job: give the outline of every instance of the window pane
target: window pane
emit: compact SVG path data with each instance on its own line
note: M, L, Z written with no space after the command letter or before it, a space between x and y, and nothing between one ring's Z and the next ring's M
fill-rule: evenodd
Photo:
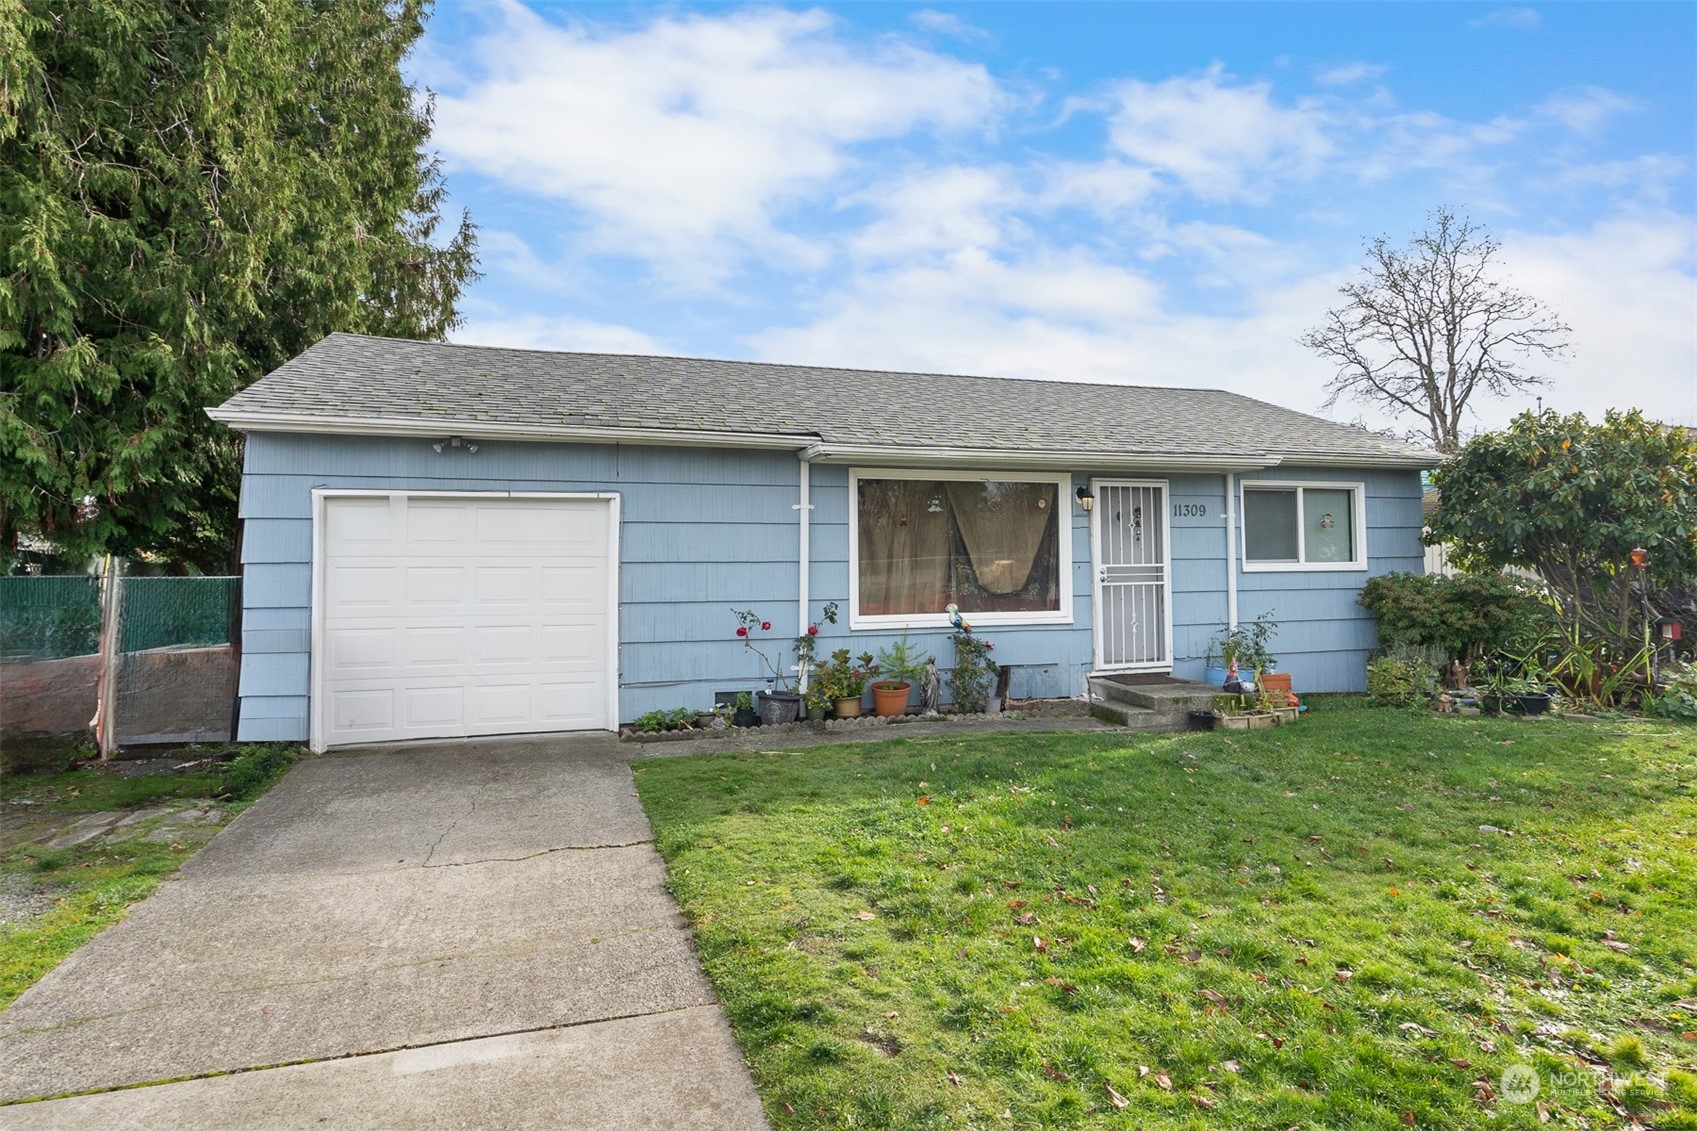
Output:
M951 601L965 612L1055 611L1060 609L1057 522L1059 490L1054 483L861 479L858 489L860 615L940 614Z
M1303 505L1306 560L1317 563L1350 562L1355 561L1353 506L1354 491L1348 490L1307 488L1304 493Z
M1244 512L1243 518L1246 560L1260 562L1296 562L1298 558L1297 537L1297 502L1295 490L1245 489L1243 502Z

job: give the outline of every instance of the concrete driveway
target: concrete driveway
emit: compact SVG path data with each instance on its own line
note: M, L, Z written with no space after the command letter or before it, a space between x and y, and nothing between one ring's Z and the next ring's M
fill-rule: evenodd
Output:
M0 1015L0 1103L70 1093L94 1094L0 1108L0 1127L334 1127L764 1128L751 1082L672 900L619 743L600 737L442 744L329 755L302 764L123 921L89 943Z

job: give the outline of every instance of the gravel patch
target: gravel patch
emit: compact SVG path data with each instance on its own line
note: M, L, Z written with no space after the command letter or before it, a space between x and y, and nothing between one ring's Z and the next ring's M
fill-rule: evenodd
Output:
M61 894L54 885L31 883L24 878L13 874L0 872L0 927L23 923L52 909Z

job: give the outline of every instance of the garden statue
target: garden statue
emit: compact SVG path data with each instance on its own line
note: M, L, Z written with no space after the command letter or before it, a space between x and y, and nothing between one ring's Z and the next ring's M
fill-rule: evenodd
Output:
M920 689L923 714L928 717L933 717L939 714L941 687L940 675L934 657L928 657L922 678Z

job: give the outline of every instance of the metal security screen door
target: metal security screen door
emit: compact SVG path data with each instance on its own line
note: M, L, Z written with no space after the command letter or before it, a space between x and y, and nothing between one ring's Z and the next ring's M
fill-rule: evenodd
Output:
M1171 612L1169 596L1169 535L1165 482L1137 481L1098 481L1094 483L1093 559L1095 563L1095 625L1096 665L1099 670L1168 670L1171 666Z

